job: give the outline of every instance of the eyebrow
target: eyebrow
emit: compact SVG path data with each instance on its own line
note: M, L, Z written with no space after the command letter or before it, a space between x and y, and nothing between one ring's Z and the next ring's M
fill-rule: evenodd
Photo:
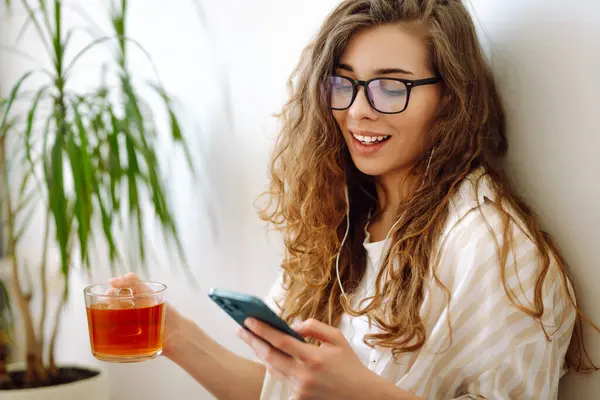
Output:
M375 75L383 75L394 74L399 73L409 75L414 75L412 72L401 68L378 68L373 71ZM338 63L336 68L340 69L345 70L349 72L354 72L354 69L350 65L342 63Z

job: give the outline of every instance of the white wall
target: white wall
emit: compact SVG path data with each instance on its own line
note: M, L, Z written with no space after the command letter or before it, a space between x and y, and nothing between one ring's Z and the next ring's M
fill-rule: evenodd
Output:
M230 349L250 357L248 349L234 337L234 324L206 299L206 290L213 285L262 295L269 288L282 251L277 235L267 235L262 222L256 216L253 201L266 185L266 167L275 127L271 114L277 111L285 99L285 82L303 48L329 10L336 4L336 0L252 0L205 0L201 2L206 24L201 27L193 0L138 0L132 2L131 36L139 39L152 54L164 82L186 108L188 118L200 128L193 135L203 159L209 191L189 185L189 181L176 175L180 169L174 169L172 183L182 230L192 268L201 288L192 288L177 268L154 267L151 277L168 283L170 301ZM557 0L471 0L505 100L509 117L510 147L509 169L523 193L541 215L543 223L557 239L571 265L581 305L591 317L600 322L598 290L593 285L600 277L594 252L600 240L600 180L595 173L600 171L598 113L600 50L596 41L600 36L600 3L593 0L579 0L577 9ZM168 361L160 359L137 365L103 365L109 370L115 400L137 398L150 400L211 398L198 385ZM89 353L83 301L78 295L88 279L74 276L73 293L60 342L60 360L67 362L84 362L98 365ZM583 377L571 374L564 382L562 399L588 399L600 385L599 376ZM1 86L5 86L25 64L12 58L8 70L2 56ZM100 21L101 0L80 0L69 2L82 5ZM216 210L219 236L213 239L205 210L208 206ZM590 352L600 361L599 335L590 339ZM146 73L149 66L140 59L134 66L139 73ZM232 114L228 117L224 110L228 93ZM2 39L15 30L3 24ZM95 275L96 281L109 276L106 272ZM26 42L24 48L32 48L32 42Z

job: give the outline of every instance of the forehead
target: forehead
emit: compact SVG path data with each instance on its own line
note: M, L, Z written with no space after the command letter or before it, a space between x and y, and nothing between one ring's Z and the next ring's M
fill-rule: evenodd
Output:
M357 75L368 74L376 69L387 68L401 68L412 72L416 75L429 73L429 52L423 31L413 26L395 24L366 28L356 33L351 39L341 55L340 62L352 66Z

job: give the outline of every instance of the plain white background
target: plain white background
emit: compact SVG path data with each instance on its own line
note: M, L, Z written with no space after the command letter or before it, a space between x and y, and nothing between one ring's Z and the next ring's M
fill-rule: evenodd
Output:
M257 217L254 202L267 183L267 164L277 125L273 117L286 99L286 81L304 47L337 1L243 0L171 0L131 1L131 36L139 40L152 55L163 82L182 105L195 154L202 171L201 182L194 184L184 172L180 159L175 159L169 172L169 180L190 264L199 286L191 286L178 266L170 264L157 239L157 259L149 277L167 283L170 301L228 348L250 358L253 354L234 336L235 324L207 300L206 291L214 286L264 295L272 283L283 251L278 235L269 231ZM522 194L540 215L544 227L555 237L570 265L582 309L600 323L599 297L596 285L600 280L596 251L600 242L600 106L598 101L600 60L600 2L580 0L576 6L557 0L472 0L473 14L507 107L510 147L507 168ZM105 279L110 275L104 262L99 262L93 278L75 275L72 280L72 294L59 343L59 360L99 365L109 371L114 399L211 399L202 388L177 367L163 358L136 365L110 365L97 363L90 354L81 288L90 282ZM562 383L562 399L591 399L600 386L599 375L569 374ZM1 93L6 95L7 85L32 64L2 52L0 76ZM98 66L107 54L98 53L85 60L78 79L82 87L94 81ZM106 1L78 0L67 3L81 7L105 28L104 12ZM13 40L19 27L2 19L0 39L5 45ZM33 231L23 248L34 261L39 248L39 238ZM140 54L133 55L133 69L143 77L151 70ZM600 335L588 335L589 351L600 362ZM42 58L31 34L18 47ZM76 14L69 16L77 24Z

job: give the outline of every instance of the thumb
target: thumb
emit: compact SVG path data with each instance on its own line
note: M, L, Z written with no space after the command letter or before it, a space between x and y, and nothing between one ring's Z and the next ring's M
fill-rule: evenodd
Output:
M309 319L305 321L294 325L293 327L295 331L304 337L311 337L323 343L326 343L334 345L342 345L347 344L347 342L340 330L315 319Z

